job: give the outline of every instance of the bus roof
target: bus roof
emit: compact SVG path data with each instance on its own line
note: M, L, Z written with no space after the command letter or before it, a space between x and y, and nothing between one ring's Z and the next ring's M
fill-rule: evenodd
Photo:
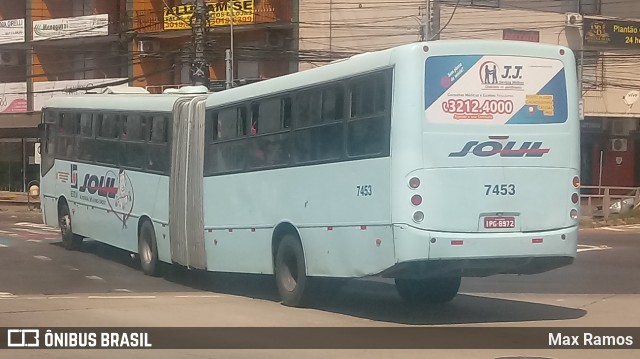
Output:
M355 55L346 60L338 61L313 69L290 74L270 79L215 93L209 96L206 105L207 107L246 99L263 94L274 93L287 90L298 87L302 87L345 77L357 73L362 73L386 67L391 64L391 58L394 49L381 50L383 51L366 53Z
M106 110L127 111L171 112L177 99L186 96L182 96L171 94L154 95L146 94L110 94L106 95L90 94L85 95L71 96L56 96L47 101L43 108L82 109L95 110L102 109Z

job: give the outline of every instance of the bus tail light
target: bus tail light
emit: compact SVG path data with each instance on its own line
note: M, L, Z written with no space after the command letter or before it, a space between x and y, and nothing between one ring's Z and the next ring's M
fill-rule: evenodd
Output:
M420 195L416 194L411 197L411 203L415 206L417 206L421 204L422 202L422 197Z
M570 212L570 216L573 220L577 220L578 218L578 211L576 209L572 209Z
M577 204L579 200L579 195L577 193L573 193L571 197L572 203Z
M417 189L420 185L420 179L416 177L412 177L409 181L409 187L413 189Z
M420 211L416 211L415 213L414 211L413 218L414 222L419 223L423 221L424 219L424 213Z
M575 188L579 188L580 186L580 178L577 176L575 176L572 181L572 183L574 187Z

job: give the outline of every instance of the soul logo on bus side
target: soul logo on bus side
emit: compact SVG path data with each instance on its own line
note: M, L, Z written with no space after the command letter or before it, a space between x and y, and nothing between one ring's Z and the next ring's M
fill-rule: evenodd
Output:
M108 212L114 214L122 223L124 228L126 228L126 223L132 212L134 201L134 195L133 186L129 177L124 169L120 169L117 175L113 170L107 170L104 175L98 175L90 173L86 173L81 186L79 186L78 177L78 164L71 164L71 197L100 205L108 205L110 209ZM88 196L86 193L94 196ZM95 195L99 196L96 199Z
M490 157L498 154L502 157L541 157L551 150L548 148L542 148L543 143L539 141L526 141L519 144L515 141L509 141L504 145L497 140L507 140L510 136L489 136L489 141L482 142L476 141L470 141L466 143L460 151L450 153L448 157L465 157L470 153L479 157Z

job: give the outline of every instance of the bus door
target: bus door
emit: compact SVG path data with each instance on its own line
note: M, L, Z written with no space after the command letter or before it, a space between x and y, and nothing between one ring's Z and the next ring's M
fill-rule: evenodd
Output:
M191 268L207 269L204 237L203 210L203 175L205 106L206 96L180 98L175 102L173 115L172 148L169 199L169 213L170 241L172 262Z

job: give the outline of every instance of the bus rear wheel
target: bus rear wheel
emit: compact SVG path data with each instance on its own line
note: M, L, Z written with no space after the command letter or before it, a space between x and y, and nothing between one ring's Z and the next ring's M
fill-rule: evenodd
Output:
M395 278L395 285L398 293L403 300L410 303L445 303L450 301L457 295L461 281L461 277L447 277L443 278L413 279Z
M58 215L59 225L61 230L61 234L63 245L67 250L78 250L82 247L83 237L73 233L72 222L70 212L68 206L65 202L61 207Z
M306 274L306 267L303 249L299 239L295 235L289 234L285 234L278 247L275 260L275 277L278 291L284 305L296 307L304 304L309 296L310 288L310 281Z
M159 272L159 268L156 238L154 228L150 221L144 220L140 226L138 244L138 252L142 269L145 274L151 276L158 276Z

